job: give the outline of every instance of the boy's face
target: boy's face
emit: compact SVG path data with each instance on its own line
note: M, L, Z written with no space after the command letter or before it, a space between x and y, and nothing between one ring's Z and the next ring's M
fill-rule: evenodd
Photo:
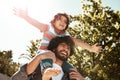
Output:
M67 25L67 20L65 16L62 16L54 22L55 29L59 31L61 31L65 30L65 29Z
M56 57L61 60L64 61L66 61L70 55L70 46L69 46L65 43L60 43L56 49L55 52Z

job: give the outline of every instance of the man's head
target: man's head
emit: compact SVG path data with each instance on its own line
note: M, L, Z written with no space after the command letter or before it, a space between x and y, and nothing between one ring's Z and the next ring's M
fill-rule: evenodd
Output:
M48 46L48 50L50 50L54 52L57 58L61 59L63 61L67 60L67 58L73 54L74 54L74 45L75 45L72 39L68 36L64 36L62 37L56 37L50 41L49 45Z

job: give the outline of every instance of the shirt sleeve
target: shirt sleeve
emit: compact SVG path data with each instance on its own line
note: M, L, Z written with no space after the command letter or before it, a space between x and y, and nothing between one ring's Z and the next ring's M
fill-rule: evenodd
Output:
M14 74L13 75L11 78L11 80L29 80L28 77L27 73L26 72L26 68L27 64L24 65Z

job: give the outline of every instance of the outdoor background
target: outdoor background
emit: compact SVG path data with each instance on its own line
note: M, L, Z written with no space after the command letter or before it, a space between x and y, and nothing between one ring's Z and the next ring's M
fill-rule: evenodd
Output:
M5 60L10 58L9 62L8 63L12 61L12 62L21 63L25 63L30 60L26 58L18 58L23 54L28 53L32 53L33 52L29 50L30 46L34 47L39 45L32 46L34 45L32 44L37 42L35 41L42 38L42 33L39 32L39 30L29 24L24 20L14 15L13 8L14 7L16 7L24 9L28 8L29 15L39 21L45 23L49 23L50 21L56 13L63 12L67 13L67 14L71 15L71 24L69 30L68 28L68 32L72 35L89 43L90 44L92 44L96 42L99 42L99 39L105 39L107 43L104 51L101 54L103 55L99 55L89 54L90 52L84 50L80 50L76 49L77 55L73 56L70 62L75 66L76 66L79 71L86 77L87 76L94 80L101 80L100 79L107 80L118 80L120 79L120 75L119 68L120 70L119 63L120 59L119 55L120 51L120 36L119 38L120 32L120 4L119 6L120 1L119 0L87 0L89 1L83 0L42 0L44 1L38 0L0 0L0 54L0 61L1 59L0 68L1 66L0 72L9 75L7 76L11 76L18 68L17 68L8 74L9 69L7 68L6 71L1 70L6 66L1 67L2 63L6 63ZM88 4L88 6L82 5L87 3L92 5L94 5L90 7ZM5 59L6 56L12 56ZM98 4L94 3L96 1ZM29 41L33 40L33 42ZM18 64L14 64L14 66L16 65ZM98 2L101 1L102 3ZM100 78L98 79L96 77ZM82 1L83 3L80 2ZM13 53L11 54L8 53ZM3 55L6 54L5 56ZM13 60L10 59L12 58ZM77 63L82 63L80 64Z

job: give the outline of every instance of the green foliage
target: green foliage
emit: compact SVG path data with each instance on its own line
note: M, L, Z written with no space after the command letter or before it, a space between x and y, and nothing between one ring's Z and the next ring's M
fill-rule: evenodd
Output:
M12 57L12 51L0 51L0 73L7 74L5 75L11 76L17 71L20 64L18 63L13 62Z
M20 58L25 58L29 60L31 60L36 54L38 50L39 44L41 40L40 39L38 40L34 40L36 41L32 40L30 41L31 45L32 46L26 46L28 47L27 52L29 53L24 53L20 55Z
M69 59L69 62L76 66L79 71L85 76L89 76L92 80L98 80L102 79L109 80L119 80L120 78L120 40L120 11L116 11L116 12L109 7L108 6L104 7L100 4L102 4L102 0L98 0L98 2L95 0L83 0L83 5L82 10L83 8L83 14L76 15L72 16L71 14L71 25L68 31L71 35L77 37L75 38L81 39L90 44L91 45L92 45L100 41L101 40L105 40L105 45L104 49L99 55L92 53L89 52L85 50L82 50L76 49L76 54Z
M101 5L103 1L99 0L98 1L98 2L95 0L82 0L83 5L82 10L83 8L83 14L75 15L73 16L72 14L70 17L71 24L68 30L67 30L70 34L70 35L82 40L92 45L99 42L100 40L104 40L105 41L105 45L103 51L99 54L90 53L89 51L83 49L75 48L76 52L76 54L70 57L68 61L74 65L83 76L87 76L91 78L93 80L119 80L120 78L120 39L120 11L116 11L116 12L109 7L107 6L105 7ZM30 59L35 56L35 54L38 49L39 43L41 41L37 40L39 41L31 41L31 45L28 49L29 54L26 55L30 58L27 59Z

